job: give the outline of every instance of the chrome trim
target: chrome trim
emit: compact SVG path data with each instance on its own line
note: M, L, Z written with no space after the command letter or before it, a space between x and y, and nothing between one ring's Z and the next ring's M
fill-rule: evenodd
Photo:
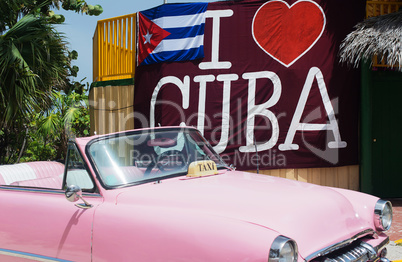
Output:
M271 246L269 254L269 258L268 261L279 261L279 256L281 252L281 251L285 245L285 244L289 242L293 246L294 250L294 262L297 262L298 256L298 250L297 243L293 240L287 237L281 235L276 238L275 239Z
M378 200L375 206L374 213L374 222L376 229L380 230L381 231L385 231L389 230L392 224L393 216L392 209L392 205L390 201L388 201L380 199L381 200ZM388 227L385 228L382 222L383 212L385 208L388 205L391 210L391 222L390 222Z
M361 242L363 243L360 243L360 246L364 248L368 251L369 255L369 258L370 260L377 257L377 252L375 248L371 245L365 242Z
M65 193L65 191L61 189L49 189L41 188L29 187L25 187L6 185L0 185L0 191L4 190L5 191L18 191L34 193L42 193L58 195L64 195ZM83 196L90 197L102 197L102 195L98 193L95 193L83 192Z
M326 257L324 260L326 262L356 262L369 261L373 261L371 260L377 256L373 256L370 250L365 247L362 246L362 245L358 245L351 248L340 254L332 256L331 254L329 258ZM372 247L368 247L372 250Z
M314 259L318 257L326 255L346 246L350 244L358 239L367 235L374 235L375 233L376 232L372 229L367 229L363 231L348 239L332 245L315 252L312 254L306 257L305 260L306 262Z
M389 242L389 238L387 235L387 238L377 246L375 248L377 255L384 247L385 249L385 247Z
M13 250L3 249L0 248L0 255L3 255L12 257L16 257L25 259L29 259L31 261L51 262L55 261L60 262L70 262L72 261L55 258L29 253L18 251Z
M43 188L25 187L16 186L6 185L0 185L0 190L15 191L31 192L38 193L43 193L60 194L64 194L64 191L61 189L47 189Z

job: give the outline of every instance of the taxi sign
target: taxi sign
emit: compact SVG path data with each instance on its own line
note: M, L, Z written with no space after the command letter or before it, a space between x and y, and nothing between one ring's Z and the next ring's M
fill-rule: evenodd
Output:
M213 175L218 174L217 167L215 162L211 160L204 160L202 161L197 161L193 162L189 165L187 177L199 177Z

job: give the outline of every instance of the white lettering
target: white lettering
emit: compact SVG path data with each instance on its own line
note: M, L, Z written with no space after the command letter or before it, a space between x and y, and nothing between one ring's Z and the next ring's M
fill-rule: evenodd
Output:
M224 82L223 83L223 90L222 113L222 122L221 137L219 143L215 146L213 147L214 149L217 153L221 153L226 149L229 139L230 116L230 99L231 81L235 81L239 79L238 75L234 74L228 74L224 75L218 75L216 80Z
M189 107L189 103L190 83L189 85L190 80L189 76L185 76L183 80L183 83L179 78L172 76L167 76L160 79L153 92L150 105L150 126L151 128L155 127L155 108L158 94L162 87L166 84L170 83L176 85L180 90L182 94L182 105L183 109L187 109ZM186 124L182 122L180 125Z
M199 86L200 87L199 92L198 116L197 121L197 129L202 133L200 134L204 135L205 119L205 115L206 95L206 83L208 82L212 82L216 79L214 75L201 75L199 76L195 76L194 78L194 82L196 82L200 83Z
M341 138L337 122L332 104L329 98L324 79L323 75L319 68L313 66L309 72L301 94L286 137L284 144L280 144L278 148L282 151L291 150L298 150L300 146L296 144L292 144L296 131L310 131L329 130L333 132L334 137L335 141L328 142L328 148L344 148L348 145L345 141L341 141ZM319 124L301 123L300 121L306 105L307 99L312 87L314 79L318 80L317 81L322 100L330 123L328 124Z
M255 152L254 138L255 118L258 115L265 116L270 120L272 128L272 134L270 139L265 143L261 144L257 144L257 151L262 151L267 150L275 146L278 140L279 134L279 127L277 119L273 112L266 109L275 105L279 100L281 95L282 89L281 82L278 76L274 72L266 71L261 72L245 73L242 75L243 79L249 79L248 90L248 114L247 118L246 139L246 146L239 147L240 152ZM273 84L273 93L270 99L264 103L259 105L255 105L256 87L256 80L260 78L267 78L271 80Z
M219 61L219 48L220 26L220 17L230 17L233 15L233 11L229 9L225 10L210 10L206 12L206 18L213 18L212 27L212 33L211 58L211 62L201 62L198 67L203 70L210 69L228 69L232 66L231 62L227 61Z

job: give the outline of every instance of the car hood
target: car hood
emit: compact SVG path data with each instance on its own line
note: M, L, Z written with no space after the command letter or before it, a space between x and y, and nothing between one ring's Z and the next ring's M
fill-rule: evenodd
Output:
M337 190L326 187L274 177L243 172L229 171L225 173L208 177L192 178L182 177L164 180L159 183L150 183L125 189L116 199L117 204L144 205L148 207L169 207L173 209L194 210L223 219L227 218L239 220L273 230L296 241L298 245L300 254L304 257L320 249L352 237L371 226L368 219L357 212L355 208L347 198ZM369 202L374 202L370 197Z

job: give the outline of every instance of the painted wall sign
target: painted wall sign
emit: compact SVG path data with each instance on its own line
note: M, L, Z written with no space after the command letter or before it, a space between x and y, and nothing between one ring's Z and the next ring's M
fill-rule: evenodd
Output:
M204 38L204 58L185 62L172 62L141 66L137 67L135 83L135 128L163 125L188 125L197 127L226 161L243 170L255 169L258 164L259 169L321 167L358 164L358 121L360 74L356 71L339 64L337 54L340 42L364 16L365 1L314 1L310 0L290 1L274 0L270 1L232 1L209 3L206 14Z

